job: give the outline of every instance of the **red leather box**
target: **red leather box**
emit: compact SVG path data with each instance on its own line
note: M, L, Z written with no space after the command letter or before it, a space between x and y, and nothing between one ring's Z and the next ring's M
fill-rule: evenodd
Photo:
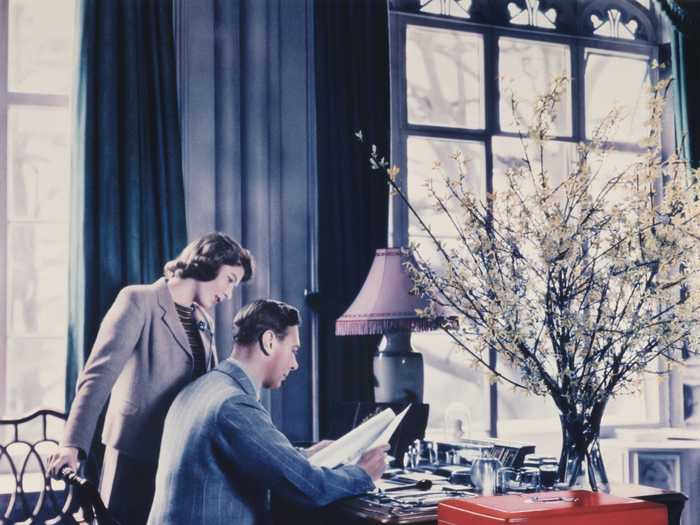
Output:
M496 525L501 524L558 525L668 525L667 511L664 505L628 498L622 498L603 493L579 490L525 494L477 497L466 499L451 499L442 501L438 507L438 525Z

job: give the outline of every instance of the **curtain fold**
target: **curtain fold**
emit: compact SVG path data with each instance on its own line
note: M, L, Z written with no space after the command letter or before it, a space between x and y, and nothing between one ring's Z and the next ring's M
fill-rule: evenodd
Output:
M310 187L315 175L315 126L313 118L313 27L311 21L313 0L174 0L176 54L183 154L183 168L188 216L188 233L193 237L212 229L224 230L239 240L256 257L256 274L252 281L236 290L233 300L217 307L217 347L222 358L228 357L232 347L232 317L243 304L261 297L281 299L300 308L302 316L301 337L304 351L299 354L299 370L290 376L281 389L262 392L262 401L269 409L274 422L293 441L310 441L313 433L313 415L311 401L313 374L311 343L312 325L310 312L304 306L304 292L310 287L308 276L311 272L310 237L310 202L316 198Z
M102 318L121 288L127 284L151 282L161 275L163 264L177 254L186 244L186 229L172 24L172 5L168 1L116 0L82 0L78 5L79 41L77 77L75 93L74 150L73 154L70 277L70 301L66 387L66 407L70 407L78 374L88 356Z
M700 89L700 4L693 1L656 0L657 4L666 15L672 26L671 42L672 54L672 69L674 77L674 110L676 134L676 147L690 162L693 167L698 167L700 160L700 99L696 96Z
M361 129L366 142L375 144L384 157L389 158L390 118L388 7L386 2L374 0L318 0L315 5L317 153L319 209L319 369L320 429L322 437L335 437L330 431L332 413L345 401L372 401L372 357L378 342L378 337L335 337L335 321L350 304L360 289L368 272L376 249L387 245L388 193L383 176L370 170L367 145L358 143L353 133Z

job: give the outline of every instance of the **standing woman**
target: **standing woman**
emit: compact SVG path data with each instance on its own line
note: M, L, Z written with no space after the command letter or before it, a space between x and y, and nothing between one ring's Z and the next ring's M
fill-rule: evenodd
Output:
M128 286L122 289L103 319L92 350L78 381L76 395L72 404L59 449L50 457L49 469L55 477L65 465L77 470L79 460L87 456L98 419L107 399L111 394L101 438L106 447L100 480L100 492L111 513L124 525L145 525L153 497L158 454L165 416L172 401L182 388L217 364L213 323L208 311L218 303L230 298L235 287L251 278L255 269L251 253L225 233L210 233L190 243L177 258L164 266L164 276L153 284Z

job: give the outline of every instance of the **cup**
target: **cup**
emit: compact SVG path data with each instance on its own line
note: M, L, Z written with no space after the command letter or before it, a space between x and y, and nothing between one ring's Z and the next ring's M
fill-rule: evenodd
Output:
M540 473L540 477L541 485L546 488L552 488L556 482L558 473L558 465L550 464L544 464L539 467Z
M532 467L523 467L519 472L518 479L520 483L521 490L526 491L534 491L540 489L540 469Z
M506 493L510 491L517 478L517 470L513 468L509 467L503 467L498 470L497 475L497 491L500 493Z
M472 483L476 491L486 496L490 496L496 494L497 482L497 472L503 466L498 459L490 457L481 457L473 460L471 473Z

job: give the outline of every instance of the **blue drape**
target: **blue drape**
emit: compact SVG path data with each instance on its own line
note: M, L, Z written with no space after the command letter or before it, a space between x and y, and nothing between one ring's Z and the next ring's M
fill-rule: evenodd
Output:
M183 248L186 242L186 230L172 24L172 6L169 0L82 0L78 7L79 49L75 102L74 154L73 159L70 276L70 301L66 387L66 406L70 407L78 374L88 356L101 319L121 288L127 284L151 282L161 275L163 264Z
M361 129L367 141L377 145L378 150L389 159L390 119L388 9L386 2L379 0L317 0L315 4L317 148L319 215L319 387L321 436L336 437L332 424L333 416L343 402L373 401L372 359L379 337L335 337L335 321L351 303L362 286L370 268L376 249L387 246L388 192L384 178L370 169L367 146L357 142L353 132Z
M672 70L675 78L674 85L674 109L677 147L690 162L693 167L698 167L700 160L700 99L697 95L700 91L700 4L692 1L657 0L657 4L667 16L673 26L671 38L672 56Z

